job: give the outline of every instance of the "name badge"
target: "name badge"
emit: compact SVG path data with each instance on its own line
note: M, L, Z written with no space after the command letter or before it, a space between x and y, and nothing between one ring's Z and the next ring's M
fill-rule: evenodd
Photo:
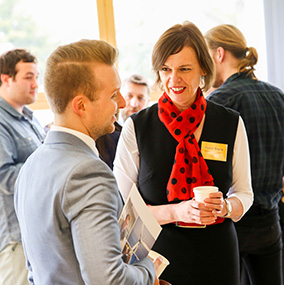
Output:
M221 161L226 162L227 160L227 149L228 145L227 144L217 143L202 141L201 146L201 152L204 158L204 159L211 160Z

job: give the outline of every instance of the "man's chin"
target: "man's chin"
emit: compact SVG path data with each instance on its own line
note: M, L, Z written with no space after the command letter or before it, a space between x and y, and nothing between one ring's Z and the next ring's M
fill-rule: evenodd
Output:
M115 131L115 127L114 123L113 123L110 128L109 128L107 133L105 134L110 134L114 132Z
M29 105L35 103L36 101L36 97L32 98L28 99L30 100L26 100L25 105Z

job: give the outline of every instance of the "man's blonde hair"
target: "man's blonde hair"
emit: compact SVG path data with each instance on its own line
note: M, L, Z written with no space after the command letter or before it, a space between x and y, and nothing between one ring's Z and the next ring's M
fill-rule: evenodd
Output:
M237 67L239 72L246 72L249 77L250 75L253 79L257 79L254 73L255 68L254 67L258 60L258 53L254 47L247 47L247 43L245 38L241 31L232 25L224 24L215 27L211 29L205 34L205 38L210 49L215 50L219 47L221 47L225 50L229 51L237 59L239 59L239 63Z
M99 87L94 74L94 69L97 63L104 63L111 66L115 64L119 52L107 42L100 40L80 40L80 41L58 47L49 57L47 60L44 81L44 88L50 105L53 112L60 114L64 112L68 103L79 93L86 95L91 101L96 100L95 93Z

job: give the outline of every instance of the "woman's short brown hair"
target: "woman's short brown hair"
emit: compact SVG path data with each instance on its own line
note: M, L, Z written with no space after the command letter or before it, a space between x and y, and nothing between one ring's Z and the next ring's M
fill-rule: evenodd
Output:
M212 82L214 78L214 65L204 38L198 27L191 22L187 21L182 24L178 24L173 26L163 33L155 45L153 51L152 56L152 60L153 70L156 75L156 84L161 87L161 80L159 74L160 70L169 56L175 54L179 52L185 47L191 47L195 52L198 61L201 68L205 75L201 88L205 91L211 87Z
M91 101L95 100L95 93L99 86L94 76L93 69L96 63L104 63L110 66L114 64L117 58L118 52L115 48L105 41L99 40L82 40L77 42L66 45L60 46L51 54L47 60L44 81L44 88L50 105L53 112L59 114L64 112L68 103L79 93L85 94Z

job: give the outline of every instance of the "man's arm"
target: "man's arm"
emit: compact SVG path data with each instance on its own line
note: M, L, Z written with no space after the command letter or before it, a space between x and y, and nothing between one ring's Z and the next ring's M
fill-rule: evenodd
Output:
M12 121L9 125L7 122L0 122L0 194L9 195L14 193L14 185L17 178L20 170L22 166L26 160L41 144L44 137L43 133L39 128L37 132L22 124L14 125L16 122ZM38 128L36 123L34 128Z
M0 193L5 195L9 195L14 192L14 186L15 182L23 163L16 161L16 146L9 133L1 124L0 126Z
M71 225L71 230L75 252L80 266L82 276L85 283L90 284L153 284L155 277L154 267L152 261L147 258L140 262L134 265L125 264L122 259L120 243L120 234L118 222L118 218L122 208L122 202L112 173L105 164L98 160L91 160L78 165L66 183L66 191L63 203L63 209Z

